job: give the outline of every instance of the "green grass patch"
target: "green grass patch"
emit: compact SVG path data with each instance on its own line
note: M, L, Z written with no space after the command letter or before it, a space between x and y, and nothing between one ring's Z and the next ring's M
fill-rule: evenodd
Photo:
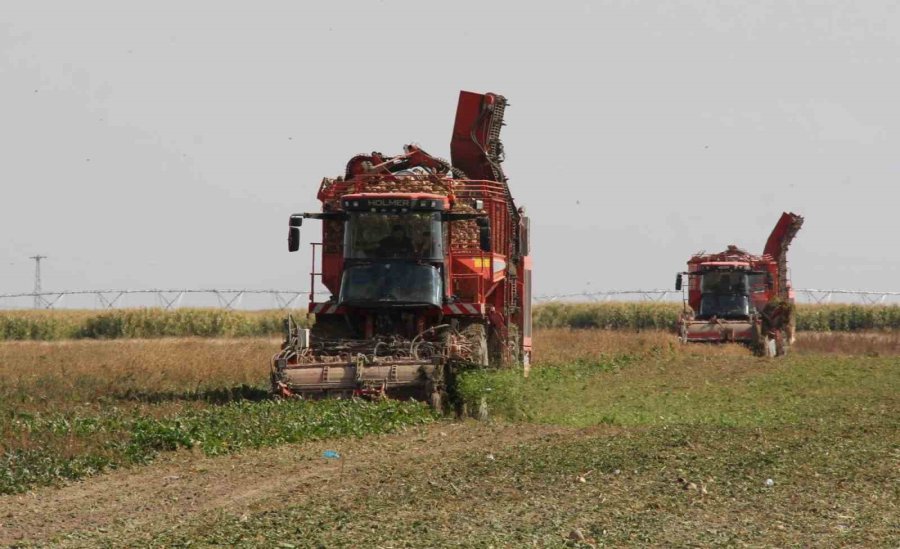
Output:
M468 370L457 377L457 392L470 410L476 410L486 404L491 413L513 421L540 421L543 407L547 404L547 400L563 393L571 385L580 386L585 380L605 372L614 372L634 361L634 357L627 355L613 357L599 357L593 360L579 360L566 365L546 365L534 368L528 378L523 377L520 369L488 370Z
M895 546L899 530L896 458L900 445L898 430L898 364L888 359L836 360L821 356L814 360L763 361L750 358L703 364L706 374L675 357L610 359L537 369L529 380L516 383L509 372L474 372L465 382L466 390L482 391L499 412L515 395L535 405L526 414L516 406L513 416L586 427L520 442L473 447L424 463L401 468L393 461L368 463L364 473L347 480L359 489L337 489L327 483L295 504L274 506L245 514L215 513L158 535L152 542L164 546L295 547L348 546L585 547L590 546ZM577 543L568 537L577 528L586 541Z
M685 423L715 425L726 427L784 424L820 417L824 410L842 409L847 412L876 402L897 401L897 389L900 385L900 368L895 357L845 357L816 355L792 356L777 360L736 356L705 357L679 354L675 351L657 356L600 356L595 360L532 368L529 379L523 378L518 371L472 371L461 375L458 384L461 395L471 409L486 401L490 414L500 418L579 427L602 424L625 426L647 426Z
M115 467L148 463L161 453L184 449L195 449L209 456L226 454L282 444L340 437L387 433L412 425L428 423L436 419L424 404L397 401L367 402L356 400L333 400L317 402L264 400L259 402L239 402L184 411L170 417L159 418L108 408L95 415L82 415L78 412L62 414L27 414L8 412L0 421L0 430L4 435L0 451L0 494L20 492L38 485L50 485L65 480L77 479Z

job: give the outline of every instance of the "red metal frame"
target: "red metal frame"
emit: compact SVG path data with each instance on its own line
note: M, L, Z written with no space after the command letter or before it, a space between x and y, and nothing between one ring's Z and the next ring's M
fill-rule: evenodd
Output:
M374 193L367 191L367 187L393 182L398 178L365 176L359 181L340 181L324 180L318 196L330 205L331 211L343 211L342 200L379 197L404 198L439 198L447 201L451 212L456 205L469 204L475 200L481 200L484 205L484 210L491 222L493 253L487 254L479 248L466 247L455 238L455 222L449 222L447 231L449 243L445 265L448 272L447 298L458 286L467 287L471 284L473 291L463 302L479 305L492 304L496 307L503 307L503 298L490 291L502 284L504 277L500 271L495 275L493 267L496 262L507 262L511 252L511 235L508 203L505 199L505 189L502 183L491 181L474 181L445 178L439 181L452 191L445 196L432 193L402 192ZM310 276L311 284L310 302L314 303L315 277L320 276L328 290L336 294L343 265L342 254L342 239L329 234L329 226L323 223L323 242L340 242L340 250L328 253L322 243L313 243L313 256ZM322 260L321 271L316 271L315 247L322 247ZM434 182L433 178L426 178L429 183Z
M321 272L316 272L316 246L321 247L323 243L311 243L311 249L312 257L311 262L310 283L310 287L309 300L311 304L315 302L315 277L318 276L322 277L323 273Z
M492 246L491 254L483 252L472 234L477 234L474 220L448 221L446 231L448 244L445 248L445 301L441 314L486 321L499 335L505 344L509 326L517 326L524 349L530 350L530 334L525 333L530 307L523 311L523 301L529 299L524 282L524 273L531 268L530 257L518 257L512 266L522 218L512 199L500 165L502 154L499 133L506 101L501 95L461 92L451 142L451 154L454 168L465 172L467 179L450 170L446 162L429 155L416 146L407 144L404 154L392 158L376 153L354 157L348 164L344 177L322 180L317 195L326 213L344 211L343 199L383 197L400 198L435 197L444 200L450 212L472 213L477 200L490 221ZM314 302L315 277L320 276L324 286L334 295L338 294L343 266L343 226L326 220L322 225L322 243L314 245L311 278L310 311L319 314L342 314L342 309L333 302L327 304ZM410 174L408 167L425 166L431 173ZM321 246L321 267L316 271L315 246Z
M711 254L695 254L688 262L688 304L695 314L699 310L702 297L700 276L704 271L721 267L767 273L769 280L764 291L751 292L751 299L757 311L763 311L774 299L781 298L792 303L794 298L788 274L786 255L788 247L803 223L803 218L797 214L784 212L768 237L762 256L753 255L733 245L722 252ZM754 337L753 326L762 322L757 314L746 320L725 321L717 319L701 320L690 317L682 318L679 323L680 329L685 331L685 339L703 341L719 341L726 340L749 341Z

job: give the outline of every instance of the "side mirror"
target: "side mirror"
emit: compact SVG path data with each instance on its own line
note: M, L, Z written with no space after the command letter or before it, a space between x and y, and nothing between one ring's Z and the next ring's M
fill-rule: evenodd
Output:
M678 273L676 277L675 288L676 291L680 291L682 288L683 278L681 273Z
M299 227L292 226L289 228L288 245L288 252L295 252L299 250L300 244L300 231Z
M480 217L475 220L479 228L479 240L481 250L485 252L492 252L492 242L491 244L492 237L490 224L488 217Z
M300 242L300 228L302 225L304 214L292 214L289 219L288 251L291 252L295 252L299 250Z

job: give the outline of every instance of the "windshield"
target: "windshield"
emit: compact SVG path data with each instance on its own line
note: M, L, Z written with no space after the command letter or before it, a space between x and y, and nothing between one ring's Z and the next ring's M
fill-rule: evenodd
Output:
M710 271L702 274L701 281L701 303L698 318L705 319L716 317L726 319L739 319L748 318L750 313L749 296L749 280L747 272L731 271Z
M382 304L389 305L418 305L426 304L441 307L442 298L441 272L433 266L406 262L380 262L355 266L347 268L343 275L339 300L341 304L360 305Z
M351 212L345 233L345 259L372 259L409 258L442 261L443 255L441 220L440 212L382 213L368 212Z
M746 273L733 271L714 271L702 273L701 284L701 294L712 294L725 295L729 294L738 295L744 295L748 294L748 277Z
M714 316L723 319L742 319L749 318L750 313L749 300L748 296L744 295L703 294L701 298L700 314L697 316L702 319L708 319Z
M754 273L749 275L749 284L751 292L755 294L767 292L767 282L765 273Z

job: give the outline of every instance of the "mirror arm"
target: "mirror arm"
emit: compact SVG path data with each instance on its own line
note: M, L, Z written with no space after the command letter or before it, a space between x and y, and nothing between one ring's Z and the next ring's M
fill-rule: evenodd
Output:
M296 216L299 217L312 219L325 220L336 220L343 221L347 220L348 216L345 212L322 212L320 213L312 213L294 214L292 218Z

